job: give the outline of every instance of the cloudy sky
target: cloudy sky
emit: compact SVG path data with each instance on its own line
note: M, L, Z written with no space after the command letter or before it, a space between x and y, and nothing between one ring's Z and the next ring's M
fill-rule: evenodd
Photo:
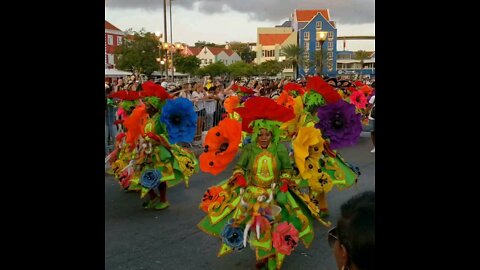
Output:
M318 9L329 8L331 20L337 21L337 35L375 35L375 0L172 0L172 10L173 42L183 42L192 45L197 41L202 40L218 43L224 43L228 41L256 42L256 33L257 27L273 27L286 21L294 9ZM106 0L105 13L105 19L122 30L132 29L137 31L143 28L150 32L164 32L163 0ZM368 41L347 41L346 50L375 50L375 43L373 39ZM338 42L337 50L343 50L343 42ZM169 17L167 17L168 31L170 33ZM167 16L169 16L169 9L167 0Z

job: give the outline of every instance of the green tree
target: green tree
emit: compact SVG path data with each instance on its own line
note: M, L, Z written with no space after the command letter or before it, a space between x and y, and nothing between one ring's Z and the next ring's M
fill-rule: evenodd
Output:
M312 64L311 62L311 66L314 66L316 69L317 75L323 76L323 68L327 61L327 52L324 50L316 50L314 54L314 59Z
M116 67L121 70L131 71L135 73L142 74L151 75L152 71L159 70L159 63L156 61L160 54L159 50L160 42L153 32L147 32L143 29L138 32L133 31L133 34L128 34L122 45L116 48L115 54L117 58L117 63Z
M360 60L361 68L361 75L363 75L364 60L370 58L370 53L363 50L360 50L355 53L355 59Z
M252 51L247 43L243 43L234 41L229 43L231 49L239 55L243 61L247 63L251 63L255 58L256 56L256 52Z
M178 72L185 73L192 75L199 69L201 62L202 61L195 56L187 56L185 57L177 53L174 57L174 64L175 68Z
M198 47L211 46L213 47L218 46L214 43L213 43L205 41L198 41L194 43L194 47Z
M238 61L228 66L228 69L230 76L235 77L250 76L254 75L254 69L253 65L249 64L246 63L242 61Z
M284 67L293 66L294 72L294 79L296 78L297 70L298 66L303 66L305 62L303 58L303 49L299 48L298 46L293 44L290 44L283 47L280 55L285 57L287 58L283 61Z
M224 63L219 61L220 62L213 63L202 68L201 68L197 71L197 75L202 76L209 75L213 77L218 76L224 75L224 74L228 73L228 68Z
M269 76L274 76L281 72L283 69L283 68L282 64L277 61L273 60L269 60L264 62L263 62L258 66L258 70L259 74Z

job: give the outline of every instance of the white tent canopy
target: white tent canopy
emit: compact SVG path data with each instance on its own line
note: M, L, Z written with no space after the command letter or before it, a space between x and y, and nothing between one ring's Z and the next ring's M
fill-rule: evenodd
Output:
M118 77L132 75L132 72L123 71L115 69L105 69L105 77Z

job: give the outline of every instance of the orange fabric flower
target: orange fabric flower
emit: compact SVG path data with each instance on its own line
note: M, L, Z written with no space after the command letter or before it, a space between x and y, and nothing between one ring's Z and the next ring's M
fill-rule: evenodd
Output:
M200 163L200 167L202 171L216 175L223 171L235 156L238 150L241 139L241 124L234 119L226 118L221 121L218 125L209 130L206 136L204 144L205 151L199 156Z
M293 97L289 95L287 91L283 91L279 97L276 101L279 104L285 107L293 110L294 109L295 101Z
M203 196L202 201L200 205L200 207L204 212L208 213L208 209L211 204L216 203L219 205L223 202L224 198L220 193L224 191L223 187L217 186L213 186L208 189Z
M124 120L124 125L127 130L126 135L126 143L129 144L131 150L135 145L136 141L140 135L145 137L144 128L148 119L148 115L146 111L146 107L144 103L134 109L129 117Z
M227 113L232 113L235 108L237 108L240 102L240 100L238 96L231 96L226 99L225 99L224 103L224 107Z

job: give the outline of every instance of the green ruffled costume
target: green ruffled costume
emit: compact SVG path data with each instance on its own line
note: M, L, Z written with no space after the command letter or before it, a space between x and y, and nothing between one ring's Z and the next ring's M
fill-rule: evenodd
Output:
M276 183L272 204L281 208L280 213L273 217L273 225L269 231L262 230L259 241L254 237L249 237L249 245L255 248L257 261L268 258L268 269L280 269L284 259L285 255L278 252L272 245L272 233L277 224L286 221L294 225L299 233L299 237L307 248L309 247L314 237L313 222L313 217L311 213L298 196L290 189L285 192L280 190L281 179L290 180L293 168L286 147L282 144L271 143L267 149L262 149L254 143L246 145L232 175L244 174L247 184L244 199L249 204L255 204L256 196L247 196L251 194L268 194L271 190L271 184ZM213 203L209 206L208 215L197 225L202 231L221 238L222 231L227 223L233 218L235 225L244 229L246 224L252 217L251 213L241 205L240 187L235 184L235 177L223 181L219 186L224 190L220 195L224 198L221 204ZM219 257L235 250L224 242L218 254ZM252 226L250 236L255 235L255 230Z

